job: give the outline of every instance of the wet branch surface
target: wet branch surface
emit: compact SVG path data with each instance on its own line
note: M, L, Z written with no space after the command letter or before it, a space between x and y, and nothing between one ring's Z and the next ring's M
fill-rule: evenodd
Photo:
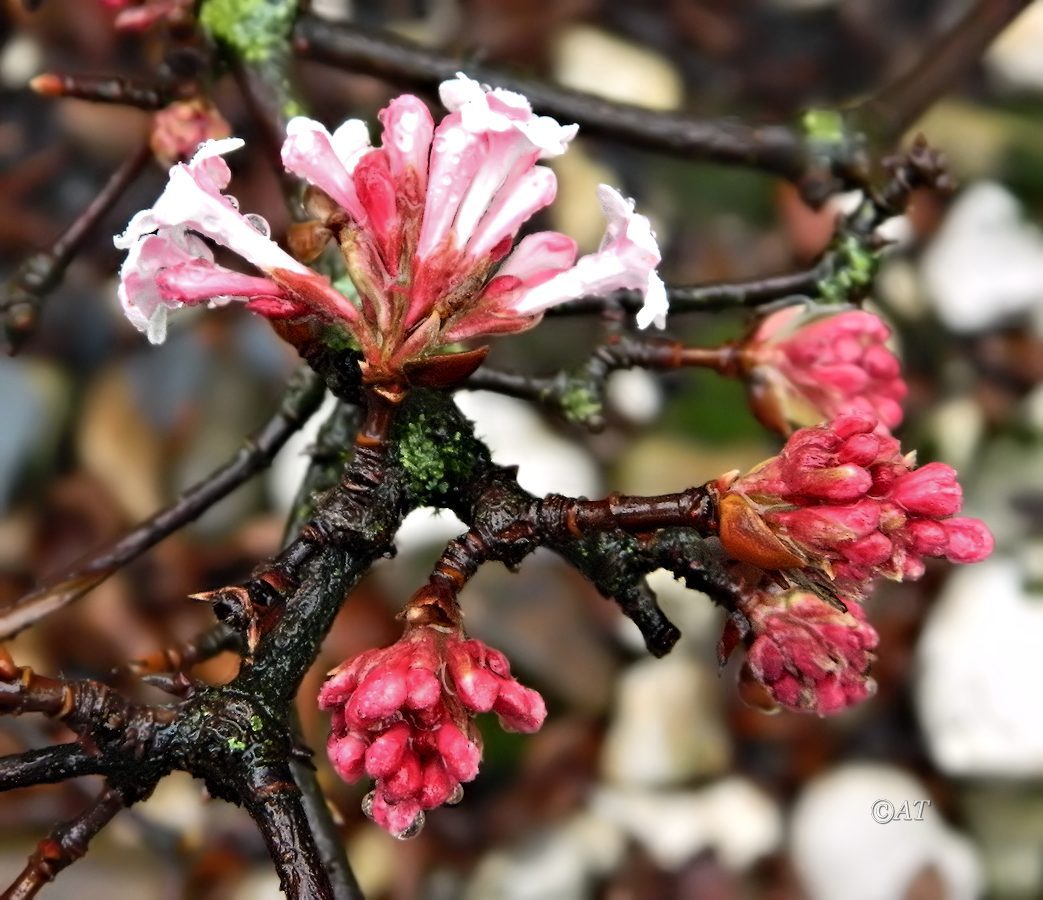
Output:
M666 564L683 577L724 585L723 576L711 577L712 559L705 553L703 567L692 562L699 554L672 559L656 541L676 530L698 545L714 528L714 498L703 488L657 498L612 496L596 502L557 496L538 498L518 487L513 470L497 467L447 393L415 391L395 410L370 408L351 459L342 466L340 479L315 503L315 512L284 551L244 582L206 594L224 630L213 639L215 647L234 634L247 650L237 678L222 687L207 687L183 676L170 687L177 698L168 704L134 704L104 683L49 678L17 666L6 654L0 662L0 713L40 713L60 720L78 735L78 742L0 759L0 787L6 789L52 782L87 773L105 774L109 786L102 805L65 828L75 835L89 836L119 809L147 796L166 773L181 769L204 781L211 795L245 807L264 835L288 897L360 897L349 869L330 864L331 847L309 823L308 809L318 801L311 783L299 784L294 774L298 740L288 709L334 618L354 585L375 559L392 552L394 535L403 516L414 507L430 505L452 509L470 524L482 553L473 566L494 558L515 564L541 545L557 551L635 619L654 653L665 654L678 635L640 583L645 573ZM86 849L86 839L78 840L48 863L37 853L26 868L28 883L43 883ZM193 661L192 655L164 653L136 672L156 671L165 662L179 668ZM466 559L449 547L450 558L467 567Z

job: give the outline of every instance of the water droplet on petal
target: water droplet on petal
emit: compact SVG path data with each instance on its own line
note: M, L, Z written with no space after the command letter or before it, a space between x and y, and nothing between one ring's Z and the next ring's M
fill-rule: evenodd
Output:
M373 810L375 799L376 791L374 790L366 794L361 802L361 810L366 817L372 819L373 817Z
M267 238L270 237L271 231L270 225L264 217L251 213L244 216L247 222L257 231Z
M225 195L225 197L229 203L234 209L239 210L239 203L236 197L229 195Z
M450 806L454 806L460 803L464 796L464 789L461 783L457 783L449 797L446 800L444 805Z
M426 817L424 812L420 811L417 816L407 828L400 832L394 835L399 840L409 840L414 838L420 834L426 822Z

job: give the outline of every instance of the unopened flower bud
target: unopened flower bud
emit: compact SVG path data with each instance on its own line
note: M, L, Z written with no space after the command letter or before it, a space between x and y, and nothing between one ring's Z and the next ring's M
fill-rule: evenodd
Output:
M891 332L879 318L860 309L836 313L793 306L768 315L740 347L738 358L749 388L751 407L765 426L787 434L797 427L812 425L842 413L858 411L869 412L888 428L895 428L902 420L900 403L906 392L898 361L885 344Z
M520 685L512 676L505 656L477 641L464 639L459 630L416 620L398 643L382 650L370 650L334 670L320 692L319 706L332 712L328 755L336 773L352 782L368 774L376 784L365 805L368 816L400 838L412 835L423 825L423 812L461 796L460 783L476 778L482 750L472 717L476 712L495 711L504 727L521 731L537 731L547 714L541 695Z
M878 639L858 605L850 601L844 602L844 612L810 592L795 590L784 593L757 591L742 609L749 621L747 658L740 679L763 686L775 703L788 709L825 715L839 711L864 699L873 693L875 685L868 673Z
M938 462L915 469L912 456L903 456L899 444L869 414L846 414L820 426L801 429L792 434L781 452L744 475L717 482L719 537L725 550L733 557L764 569L815 568L855 599L866 592L872 579L880 575L896 579L914 579L923 574L925 556L943 556L955 562L975 562L990 554L993 542L986 527L978 520L946 518L959 511L962 494L953 468Z

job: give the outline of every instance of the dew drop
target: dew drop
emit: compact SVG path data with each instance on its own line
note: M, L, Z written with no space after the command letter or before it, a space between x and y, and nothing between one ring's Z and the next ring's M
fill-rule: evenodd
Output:
M374 790L365 795L361 803L361 810L365 816L371 819L373 818L373 807L374 807L376 791Z
M445 802L445 805L450 806L454 806L460 803L464 796L464 789L461 783L457 783L452 792Z
M395 834L396 839L404 841L412 839L418 836L422 830L426 821L426 817L424 812L420 811L417 816L407 828L400 832Z
M266 238L270 237L271 231L270 225L264 217L251 213L244 216L245 219L252 227Z
M229 195L225 195L226 199L233 208L237 210L239 209L239 202L235 196Z

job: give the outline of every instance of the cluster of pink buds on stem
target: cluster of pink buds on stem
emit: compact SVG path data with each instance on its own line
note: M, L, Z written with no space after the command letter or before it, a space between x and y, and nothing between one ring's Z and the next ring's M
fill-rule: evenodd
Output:
M908 390L901 376L899 361L885 344L892 332L876 315L860 310L836 312L793 306L768 315L738 349L736 362L747 383L751 407L764 426L787 435L796 427L812 425L845 413L873 414L889 430L900 425L903 415L900 403Z
M100 0L102 6L118 11L114 25L118 31L144 31L163 19L174 22L191 17L193 0Z
M976 519L955 516L962 506L962 493L953 468L938 462L916 468L912 454L903 457L899 444L871 415L843 415L824 425L801 429L791 435L781 452L743 476L733 473L722 477L715 485L719 493L720 541L730 556L764 569L808 568L818 570L835 582L836 589L845 596L862 597L874 578L915 579L924 573L924 557L944 557L956 563L979 562L991 553L994 541L985 524Z
M387 648L367 651L335 669L319 693L319 706L333 714L328 754L334 770L350 783L367 776L374 780L374 788L364 800L363 809L375 822L398 838L415 836L424 825L424 811L461 800L463 783L475 779L481 757L481 741L472 717L482 712L494 712L505 729L529 733L539 730L547 714L542 696L513 679L506 656L479 641L467 639L458 623L441 624L423 613L425 598L422 591L406 611L407 627L401 640Z
M150 147L158 162L168 166L192 156L201 144L207 141L228 138L231 133L230 126L218 110L204 98L174 101L154 114L149 137Z
M772 704L796 711L811 712L824 715L840 711L865 699L875 691L875 683L868 675L878 637L857 602L841 600L844 610L807 591L752 590L741 606L740 615L729 618L719 646L719 656L722 666L741 639L747 642L747 655L740 677L740 686L747 700L755 701L766 691Z
M405 382L425 383L423 374L445 368L455 342L532 328L548 308L584 295L630 288L645 297L638 325L664 324L668 295L656 271L661 256L648 219L634 211L633 203L603 184L598 193L608 226L599 250L578 259L575 241L558 232L537 232L515 242L522 224L556 197L555 172L537 162L563 154L578 128L535 115L525 97L504 90L490 90L463 76L442 84L439 95L450 112L436 125L426 106L416 96L399 96L382 111L383 146L372 148L366 124L351 119L331 133L317 121L298 117L289 122L281 156L286 169L312 184L306 200L315 220L296 226L292 243L299 257L310 262L334 239L352 288L347 295L270 240L262 219L241 214L233 198L223 194L231 175L221 156L243 144L235 138L205 143L190 162L172 167L168 186L153 208L137 214L116 243L130 252L121 270L120 298L128 318L154 342L164 339L167 311L186 305L244 300L253 311L275 318L317 319L348 331L361 349L366 380L391 390ZM203 237L231 249L262 273L248 275L217 265Z

